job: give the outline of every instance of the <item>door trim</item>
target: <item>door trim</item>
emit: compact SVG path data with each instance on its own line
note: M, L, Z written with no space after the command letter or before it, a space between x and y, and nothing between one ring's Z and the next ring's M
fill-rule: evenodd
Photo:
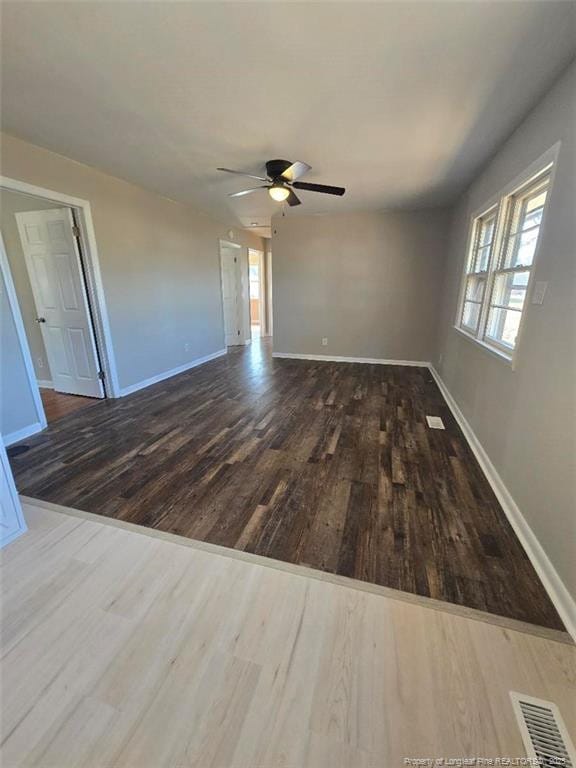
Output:
M75 212L80 234L82 256L85 269L86 289L91 307L94 330L101 362L105 375L104 386L106 397L116 398L121 396L108 313L104 291L90 202L86 200L34 185L12 178L0 176L0 188L40 198L62 204ZM31 388L37 408L42 429L46 427L46 421L26 335L22 338L19 332L20 342ZM11 301L11 307L14 318L19 317L22 330L24 329L3 240L0 237L1 265L9 296L12 291L17 307L17 313Z

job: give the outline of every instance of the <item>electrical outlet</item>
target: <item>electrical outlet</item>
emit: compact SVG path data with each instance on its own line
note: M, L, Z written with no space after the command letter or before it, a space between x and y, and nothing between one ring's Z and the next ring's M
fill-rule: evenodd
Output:
M438 357L438 365L441 366L442 364L443 359L443 355L441 352Z
M39 356L37 359L37 364L39 368L43 368L44 366L44 360L42 356Z
M322 337L321 341L321 345L323 346L327 346L328 344L328 338L326 337Z
M185 353L190 352L190 343L186 342L184 345L184 351L187 352Z

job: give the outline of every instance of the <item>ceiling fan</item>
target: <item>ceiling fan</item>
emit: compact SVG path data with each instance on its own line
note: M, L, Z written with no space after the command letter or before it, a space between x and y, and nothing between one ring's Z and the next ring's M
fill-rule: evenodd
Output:
M271 198L279 203L285 201L291 206L301 205L300 201L293 189L299 189L340 196L345 193L346 188L298 181L304 174L311 170L311 166L300 161L292 162L285 160L277 159L266 162L266 177L251 174L226 168L217 168L217 170L243 176L265 182L267 184L228 194L232 197L240 197L262 189L267 189Z

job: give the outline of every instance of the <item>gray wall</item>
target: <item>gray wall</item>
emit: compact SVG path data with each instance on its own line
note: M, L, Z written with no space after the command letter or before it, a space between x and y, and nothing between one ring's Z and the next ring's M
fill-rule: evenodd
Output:
M219 238L228 239L229 226L183 204L177 203L96 170L2 133L2 172L5 176L62 193L88 200L91 204L105 294L121 388L127 387L222 349L224 344L219 258ZM234 241L263 250L263 239L240 229L233 229ZM22 418L16 430L36 422L34 411L26 414L20 409ZM2 409L7 412L15 407L9 399L10 392L2 391ZM14 371L15 380L21 373Z
M36 375L39 380L51 381L51 375L40 328L35 319L37 315L34 299L15 216L16 212L33 211L58 208L63 206L34 197L0 189L0 226L17 295Z
M272 228L273 274L274 350L278 352L368 358L431 361L435 345L448 217L445 211L420 211L422 212L372 213L274 218ZM328 346L321 346L321 337L328 337Z
M441 328L435 362L442 377L567 588L576 598L576 370L576 226L576 164L575 160L576 92L576 69L573 65L506 143L460 201L454 218L449 259L446 267ZM515 370L453 329L471 214L516 177L560 139L562 143L534 278L549 282L543 306L528 304L522 340L518 349Z

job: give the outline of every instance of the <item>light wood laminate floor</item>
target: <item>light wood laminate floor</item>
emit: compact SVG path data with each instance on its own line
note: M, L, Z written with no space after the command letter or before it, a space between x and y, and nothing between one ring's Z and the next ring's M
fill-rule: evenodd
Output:
M556 629L564 627L427 368L272 359L269 340L261 340L246 348L231 349L227 356L118 400L104 400L52 423L46 431L25 441L30 449L11 461L19 492L26 495L201 540ZM447 429L434 431L427 426L425 415L441 416Z
M6 768L176 768L397 768L409 757L521 757L525 755L509 699L510 689L556 702L574 738L576 652L573 646L342 586L221 555L120 528L26 505L25 515L31 530L0 553L2 584L1 675L1 761Z

